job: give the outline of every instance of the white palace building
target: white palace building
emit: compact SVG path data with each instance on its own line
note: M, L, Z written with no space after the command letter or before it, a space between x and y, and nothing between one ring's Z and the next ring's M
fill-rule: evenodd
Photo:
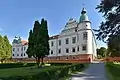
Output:
M47 60L45 59L50 60L59 60L57 59L61 60L78 59L76 60L88 59L88 58L92 60L97 56L96 51L96 42L94 34L91 28L91 23L87 15L85 8L83 8L81 12L81 17L80 15L79 21L77 21L72 18L71 17L67 23L66 23L64 28L61 32L60 34L50 37L49 43L50 47L49 55L43 59ZM28 43L25 41L21 41L21 38L19 37L15 37L14 41L13 39L12 48L12 58L20 59L23 58L28 58L27 53L26 55L27 46L28 48Z

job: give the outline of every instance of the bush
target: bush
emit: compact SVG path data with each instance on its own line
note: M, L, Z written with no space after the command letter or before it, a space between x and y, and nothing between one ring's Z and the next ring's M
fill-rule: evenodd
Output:
M5 78L2 80L58 80L65 77L69 76L70 73L73 72L77 71L84 68L85 66L82 64L72 64L74 65L62 66L63 67L59 66L61 67L49 68L45 70L40 72L40 73L33 75L27 75L20 77L21 76L16 77L18 76L15 77Z

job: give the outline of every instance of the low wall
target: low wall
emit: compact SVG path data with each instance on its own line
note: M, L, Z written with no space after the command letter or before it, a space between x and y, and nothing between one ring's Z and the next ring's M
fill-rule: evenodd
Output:
M81 55L76 55L62 56L54 56L46 57L44 58L44 62L48 62L57 63L79 63L92 62L93 58L93 55L91 54L79 54ZM33 57L32 59L30 58L19 59L15 58L17 59L13 59L13 61L17 61L18 63L18 61L27 62L36 62L36 61Z
M108 57L103 60L110 62L116 61L120 61L120 57Z

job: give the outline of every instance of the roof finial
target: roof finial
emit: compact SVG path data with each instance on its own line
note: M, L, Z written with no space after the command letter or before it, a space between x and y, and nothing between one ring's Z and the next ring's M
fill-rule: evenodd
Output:
M87 13L86 12L86 11L84 7L84 3L83 5L83 8L81 14Z
M84 8L84 3L83 6Z

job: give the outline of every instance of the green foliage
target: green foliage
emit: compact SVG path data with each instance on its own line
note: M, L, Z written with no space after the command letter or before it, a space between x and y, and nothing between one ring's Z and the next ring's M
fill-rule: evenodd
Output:
M43 19L42 18L41 23L40 25L39 21L35 21L34 25L33 30L30 30L29 34L28 43L29 41L28 46L28 48L26 53L27 53L29 57L32 57L33 55L34 59L35 57L38 65L39 66L40 61L40 57L43 63L43 58L49 54L49 38L47 26L47 21Z
M12 58L11 57L11 55L12 51L11 53L12 47L13 46L11 46L7 37L7 36L2 37L0 34L0 59L2 63L3 61L4 60Z
M0 64L0 69L4 69L13 68L26 67L35 66L35 63L6 63L4 64Z
M104 18L105 18L105 21L100 23L102 24L100 25L98 30L93 30L97 32L96 34L97 38L97 39L102 40L105 42L107 42L108 38L111 36L115 35L119 35L120 33L120 23L119 25L120 21L120 0L101 0L101 2L98 6L97 4L97 8L95 8L99 10L99 13L102 13Z
M44 70L43 70L37 74L29 75L20 76L16 76L5 78L5 77L1 79L6 80L61 80L59 79L64 78L70 75L69 72L74 72L79 70L83 70L81 69L85 68L84 64L73 64L75 65L70 65L61 67L60 65L60 67L48 68Z
M113 57L118 56L116 57L120 57L120 35L113 35L115 36L111 36L108 40L108 49L109 53L108 51L109 54L108 55Z
M107 63L106 64L106 65L108 72L110 75L108 76L112 79L109 80L120 80L120 64L115 64L111 62Z
M48 63L52 65L50 66L61 66L72 65L72 63Z
M107 49L103 47L99 48L101 49L97 49L97 55L100 57L105 57L105 56L107 53Z

